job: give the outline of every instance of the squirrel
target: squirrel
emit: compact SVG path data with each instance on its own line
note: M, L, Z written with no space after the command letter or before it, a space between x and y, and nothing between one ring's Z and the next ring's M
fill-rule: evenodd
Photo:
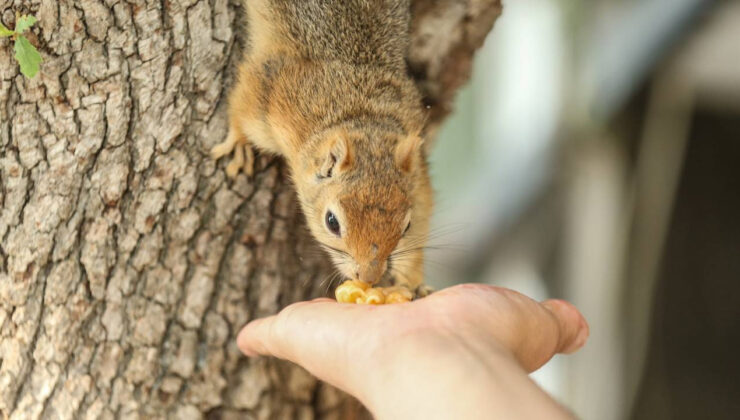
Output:
M211 149L212 158L234 155L226 168L227 176L233 177L243 170L250 178L253 174L254 146L260 151L282 156L288 164L309 229L343 275L374 286L389 273L396 283L421 297L431 291L423 283L423 258L433 203L432 191L423 141L423 132L426 116L421 96L409 74L405 60L409 46L410 6L408 0L248 0L246 4L248 40L235 85L229 96L229 131L226 140Z

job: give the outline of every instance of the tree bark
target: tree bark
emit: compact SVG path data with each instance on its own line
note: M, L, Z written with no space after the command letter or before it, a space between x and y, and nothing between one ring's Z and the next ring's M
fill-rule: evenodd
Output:
M9 39L0 39L0 413L13 419L202 418L347 418L362 413L357 403L293 365L273 360L247 360L235 347L236 332L250 319L272 314L291 302L325 294L332 268L308 234L282 160L262 156L258 162L256 179L226 180L222 166L208 158L208 150L226 136L225 94L231 84L243 40L243 9L237 0L0 0L2 22L12 28L16 11L35 14L39 21L29 36L44 58L39 75L31 81L20 75ZM408 61L430 108L432 132L449 112L454 92L468 77L472 57L502 10L498 0L414 0L413 48Z

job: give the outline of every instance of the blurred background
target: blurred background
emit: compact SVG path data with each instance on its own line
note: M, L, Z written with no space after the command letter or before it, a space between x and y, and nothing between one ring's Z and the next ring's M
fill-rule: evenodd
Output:
M564 298L576 304L592 326L588 346L574 356L559 356L532 377L582 419L740 419L740 0L505 0L504 12L477 58L471 83L458 95L455 114L442 129L431 157L437 204L426 272L429 283L439 288L458 282L481 282L513 288L537 299Z

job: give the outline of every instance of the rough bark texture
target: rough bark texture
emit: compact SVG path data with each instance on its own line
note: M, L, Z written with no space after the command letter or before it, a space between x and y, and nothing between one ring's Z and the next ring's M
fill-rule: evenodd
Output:
M45 58L39 77L29 81L19 74L9 39L0 39L0 413L13 419L42 418L227 418L347 418L361 411L354 402L292 365L272 360L248 360L240 355L234 343L237 330L250 319L273 313L289 303L325 293L330 266L308 235L281 160L261 157L255 181L226 181L222 167L208 158L207 151L226 136L225 97L240 52L242 9L238 0L0 0L1 21L12 28L15 11L34 13L40 20L30 37ZM499 0L415 0L411 68L430 105L432 130L449 111L454 90L467 79L474 50L480 46L501 10Z

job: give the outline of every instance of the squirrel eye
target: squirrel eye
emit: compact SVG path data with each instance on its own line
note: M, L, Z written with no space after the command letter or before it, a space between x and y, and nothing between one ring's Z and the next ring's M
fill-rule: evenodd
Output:
M411 224L411 222L409 222L406 227L402 235L403 236L405 236L408 231L409 231Z
M335 215L331 211L327 211L325 218L326 225L330 232L339 237L341 237L340 232L340 225Z

